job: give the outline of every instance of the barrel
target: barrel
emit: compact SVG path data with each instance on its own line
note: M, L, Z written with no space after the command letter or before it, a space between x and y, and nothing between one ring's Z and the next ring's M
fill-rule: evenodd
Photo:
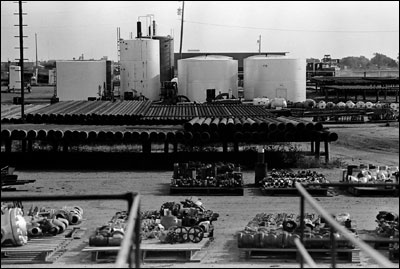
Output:
M86 131L79 131L79 140L82 141L86 141L88 138L88 132Z
M64 132L61 130L55 130L54 134L54 138L57 140L61 140L63 138Z
M178 131L175 133L176 141L181 143L184 142L185 136L184 137L184 132L180 131Z
M242 124L239 118L235 118L234 120L235 128L236 131L241 131L242 129Z
M244 134L242 132L236 131L238 132L235 132L233 137L234 139L234 141L239 142L243 141L244 139Z
M66 141L72 141L73 133L71 130L65 130L63 136L63 140ZM39 140L39 133L38 131L38 136L37 136Z
M15 129L11 131L11 139L14 140L18 140L19 132L19 130Z
M89 131L88 135L88 139L90 142L94 142L97 138L97 132L92 130L93 131Z
M11 131L7 129L3 129L2 131L1 129L1 140L5 140L10 139L11 135Z
M200 139L202 143L206 143L210 141L211 137L209 132L203 132L201 133L201 137Z
M167 141L169 142L173 142L171 143L175 142L176 138L174 133L172 132L168 132L167 135Z
M227 122L227 127L228 131L233 132L235 129L235 124L233 119L231 118L229 118Z
M228 121L227 118L222 118L219 123L218 125L218 129L221 131L222 131L226 129L227 121Z
M184 129L187 131L191 131L193 128L194 123L200 118L198 117L196 117L194 118L188 122L184 123Z
M133 131L132 134L132 141L135 142L139 142L141 139L141 133L137 131Z
M200 131L201 127L201 126L205 120L205 118L199 118L193 125L193 131Z
M215 118L214 121L213 119L210 125L210 129L213 131L217 131L218 130L219 122L220 121L219 118Z
M157 141L161 142L165 142L167 137L166 138L166 134L163 132L158 132L157 137Z
M145 142L149 140L150 139L150 135L149 132L145 131L142 131L140 134L140 140L141 142Z
M212 119L210 118L206 118L206 120L202 123L201 128L202 131L205 132L209 132L211 128L210 125L211 125Z
M106 141L107 137L106 132L102 130L98 132L97 135L97 140L102 142Z
M123 140L124 136L124 135L121 131L117 131L114 133L114 137L115 141L120 142Z
M47 130L42 129L38 131L37 139L40 140L45 140L47 137Z
M193 136L192 132L185 132L184 135L184 141L187 143L193 140Z
M48 129L47 136L47 140L55 140L55 130L51 129L49 131Z
M330 132L329 131L328 140L333 142L338 140L338 134L334 132Z

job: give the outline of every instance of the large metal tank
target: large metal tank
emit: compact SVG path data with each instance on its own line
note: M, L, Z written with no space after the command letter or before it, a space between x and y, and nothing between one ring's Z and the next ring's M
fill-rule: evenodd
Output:
M98 61L56 61L56 82L57 96L60 101L77 100L88 100L89 97L99 98L106 88L107 74L107 61L103 60Z
M159 40L151 39L136 39L132 40L123 40L120 44L120 55L121 59L120 63L121 67L120 75L121 81L121 88L120 93L123 99L125 91L126 92L136 91L139 96L141 94L151 100L159 100L160 96L160 55Z
M15 66L11 65L9 68L9 87L10 89L21 90L21 67L19 66Z
M245 100L253 100L253 98L261 97L274 98L284 98L293 102L298 102L305 101L306 97L306 60L304 59L291 58L287 56L276 56L256 55L244 59L244 96Z
M172 37L168 36L153 36L152 38L160 41L160 80L161 82L166 81L171 81L172 78L174 78L174 40Z
M178 60L178 94L187 96L192 101L201 102L205 102L207 98L207 89L215 89L215 94L217 95L221 93L229 93L230 89L234 97L238 98L237 80L238 82L238 62L231 57L215 55L210 56L202 56Z

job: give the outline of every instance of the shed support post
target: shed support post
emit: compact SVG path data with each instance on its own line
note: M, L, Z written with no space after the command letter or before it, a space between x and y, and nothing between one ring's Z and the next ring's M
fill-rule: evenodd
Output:
M228 146L226 141L224 141L223 144L223 152L226 153L227 151Z
M151 143L150 141L146 141L142 143L142 152L145 153L151 153Z
M12 152L11 151L12 145L12 141L11 139L7 139L5 143L5 151L8 153Z
M325 150L324 152L325 156L325 162L328 163L329 163L329 144L328 140L325 140L324 142Z
M317 140L315 142L315 159L319 160L320 156L320 142L321 141Z
M27 141L27 150L28 152L32 152L33 150L33 139L32 141L31 139Z
M169 148L169 144L170 143L166 142L164 144L164 153L168 154Z
M26 152L27 148L27 144L26 141L27 143L26 139L22 139L21 142L21 148L22 152Z
M239 143L238 142L234 142L234 152L237 153L239 152Z

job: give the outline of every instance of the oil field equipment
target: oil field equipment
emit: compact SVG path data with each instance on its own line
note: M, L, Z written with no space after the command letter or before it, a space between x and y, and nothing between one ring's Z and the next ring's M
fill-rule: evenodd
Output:
M171 186L178 187L218 187L222 188L227 187L243 187L243 176L241 172L240 166L236 166L231 163L219 163L211 164L195 163L191 162L189 163L175 163L174 166L173 178L171 180Z
M7 207L2 204L1 211L1 246L6 245L21 246L27 244L28 238L27 227L27 223L24 218L22 209L17 207L11 208Z
M219 214L205 208L200 200L194 201L191 198L179 203L169 202L162 204L159 210L141 212L141 238L142 242L149 239L158 239L160 243L183 243L187 242L198 243L204 238L213 237L214 231L213 221L218 220ZM115 216L106 224L97 228L95 234L89 238L89 246L115 246L120 245L126 228L127 213L125 212L117 212Z
M238 248L258 248L262 249L275 248L295 248L294 239L300 237L300 216L295 214L283 213L272 214L262 213L257 215L246 225L245 229L237 233ZM304 231L305 239L304 243L306 248L330 248L330 229L321 216L306 213L304 221L305 225ZM347 213L340 213L335 216L336 220L356 235L357 234L351 223L350 215ZM336 245L340 248L354 248L355 246L345 240ZM306 240L311 238L322 239L328 239L324 241L320 241ZM341 234L335 233L334 235L337 239L341 238Z

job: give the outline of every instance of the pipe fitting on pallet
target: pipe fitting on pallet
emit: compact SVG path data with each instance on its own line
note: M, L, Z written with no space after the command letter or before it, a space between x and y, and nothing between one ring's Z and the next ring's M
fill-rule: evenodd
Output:
M28 240L27 233L27 224L23 216L23 211L19 208L6 209L5 214L1 218L1 245L5 244L10 243L15 246L21 246L26 244Z
M28 230L28 235L33 236L41 236L43 234L42 229L38 226L34 227L33 227L29 229Z

